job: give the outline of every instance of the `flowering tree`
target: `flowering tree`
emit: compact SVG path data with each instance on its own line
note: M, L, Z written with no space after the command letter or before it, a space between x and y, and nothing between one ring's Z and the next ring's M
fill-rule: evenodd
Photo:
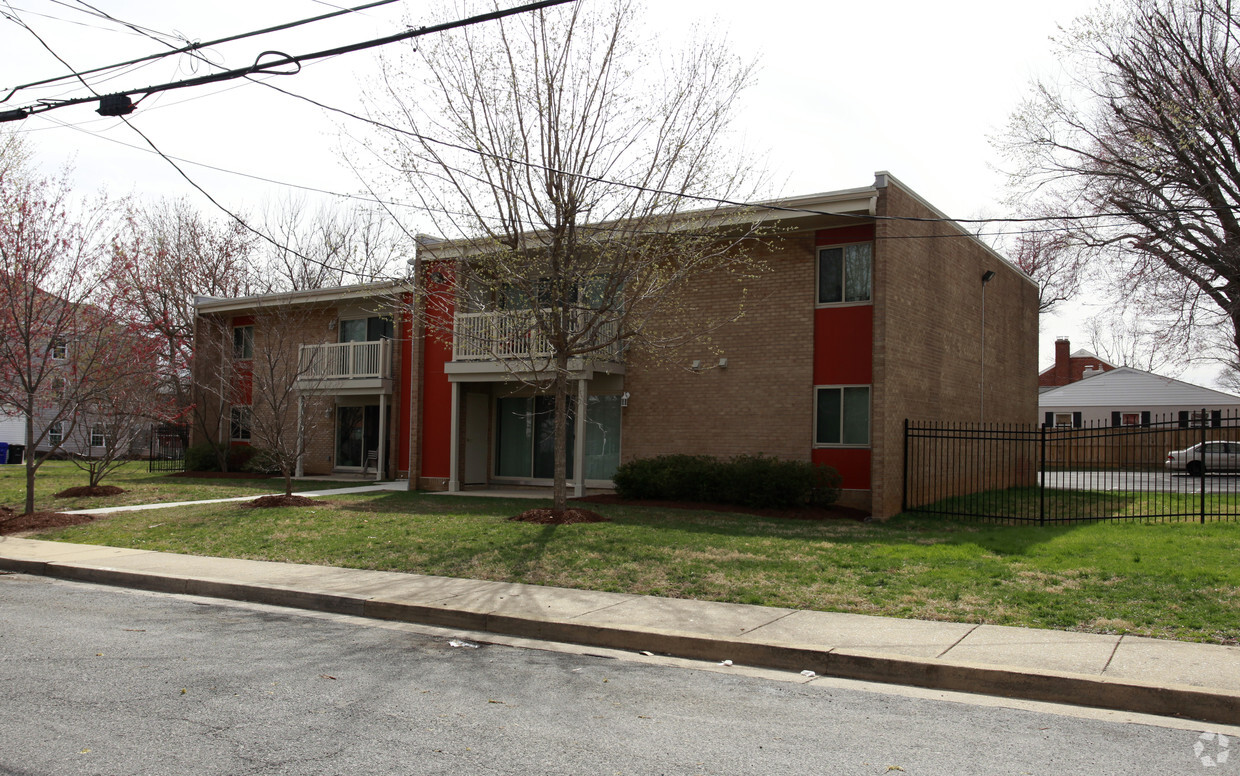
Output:
M66 179L35 177L24 164L0 166L0 404L25 418L26 513L33 511L35 472L48 457L59 450L81 421L81 408L105 394L112 382L142 367L140 363L127 359L128 348L116 346L131 330L122 318L116 298L105 291L110 287L107 263L108 208L102 202L90 208L74 208Z

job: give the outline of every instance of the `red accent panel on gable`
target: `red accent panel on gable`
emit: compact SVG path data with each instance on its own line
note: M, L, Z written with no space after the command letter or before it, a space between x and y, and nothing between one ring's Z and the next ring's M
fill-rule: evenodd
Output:
M834 229L817 230L815 234L815 246L871 241L875 239L875 228L873 224L843 227Z
M869 490L871 486L871 450L852 448L820 448L812 450L812 463L831 466L838 471L842 479L841 487L846 489Z
M431 318L426 329L424 348L422 411L422 477L450 477L451 413L452 388L447 378L444 366L452 357L451 343L443 341L442 331L454 315L454 305L449 301L441 304L429 303L427 315ZM445 289L431 284L430 294L444 293Z
M819 308L815 310L814 343L814 364L813 377L815 385L868 385L872 383L873 325L873 307L869 305Z

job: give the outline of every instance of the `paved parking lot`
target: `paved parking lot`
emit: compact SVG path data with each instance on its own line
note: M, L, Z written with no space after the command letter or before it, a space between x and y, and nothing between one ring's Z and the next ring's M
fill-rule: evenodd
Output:
M1201 493L1204 481L1205 492L1209 494L1240 494L1240 474L1207 474L1204 478L1166 471L1105 471L1074 470L1070 471L1051 471L1044 474L1046 487L1052 489L1076 490L1130 491L1180 493Z

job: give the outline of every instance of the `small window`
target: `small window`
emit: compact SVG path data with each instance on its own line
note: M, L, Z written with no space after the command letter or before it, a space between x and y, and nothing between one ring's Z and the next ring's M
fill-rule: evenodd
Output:
M865 446L870 443L870 386L849 386L845 387L822 387L816 389L815 444Z
M52 358L62 360L67 359L67 342L62 338L57 338L52 340L49 350Z
M1140 425L1140 413L1123 413L1122 418L1122 425L1127 426L1136 426Z
M247 406L232 406L230 414L230 434L232 441L250 441L251 437L252 413L251 407Z
M90 434L90 447L106 447L106 442L103 425L97 424L92 426Z
M55 421L50 425L48 433L48 440L50 445L55 446L61 445L64 440L63 421Z
M374 316L367 318L341 320L339 326L340 342L373 342L393 338L394 330L392 316Z
M1056 428L1071 428L1074 426L1073 417L1073 413L1070 412L1066 413L1054 413L1054 424Z
M851 245L819 249L818 258L818 304L853 303L868 302L871 298L872 250L870 242Z
M254 338L254 326L240 326L234 328L233 332L234 336L233 341L233 355L235 359L246 360L253 358Z

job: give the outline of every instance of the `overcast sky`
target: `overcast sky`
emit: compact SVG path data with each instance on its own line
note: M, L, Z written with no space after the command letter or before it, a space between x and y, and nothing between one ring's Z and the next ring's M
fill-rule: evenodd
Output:
M760 61L759 79L738 115L747 148L763 154L779 194L801 194L870 185L877 170L889 171L951 217L1003 216L1004 174L988 139L1001 131L1032 77L1053 74L1051 36L1094 5L1086 0L1045 0L1035 3L952 0L939 3L905 0L866 4L813 0L769 0L765 2L649 2L648 24L666 47L676 46L695 24L726 31L736 53ZM253 83L234 81L155 95L142 102L129 119L209 193L230 208L252 213L293 190L287 184L353 194L362 189L340 158L341 131L359 131L347 120ZM120 119L96 116L93 103L50 111L7 126L29 134L41 163L51 168L72 160L79 187L140 196L186 196L210 213L212 206ZM165 0L95 0L90 4L119 20L202 41L329 12L338 6L315 0L172 2ZM0 12L16 14L74 69L82 70L167 49L134 31L87 13L75 0L0 0ZM215 47L206 55L231 69L246 66L267 49L297 55L390 34L403 28L404 17L417 27L446 20L419 16L423 4L408 0L284 33ZM308 66L296 75L271 78L281 86L334 106L357 109L361 83L376 74L376 52L350 53ZM6 89L67 71L31 33L5 18L0 20L0 83ZM97 87L117 91L206 73L207 66L182 56L135 68ZM1071 336L1074 348L1089 346L1081 321L1096 310L1079 303L1042 321L1041 366L1051 363L1056 336ZM29 104L32 99L82 94L80 87L62 85L19 92L0 108ZM1195 371L1184 377L1208 383L1212 373Z

